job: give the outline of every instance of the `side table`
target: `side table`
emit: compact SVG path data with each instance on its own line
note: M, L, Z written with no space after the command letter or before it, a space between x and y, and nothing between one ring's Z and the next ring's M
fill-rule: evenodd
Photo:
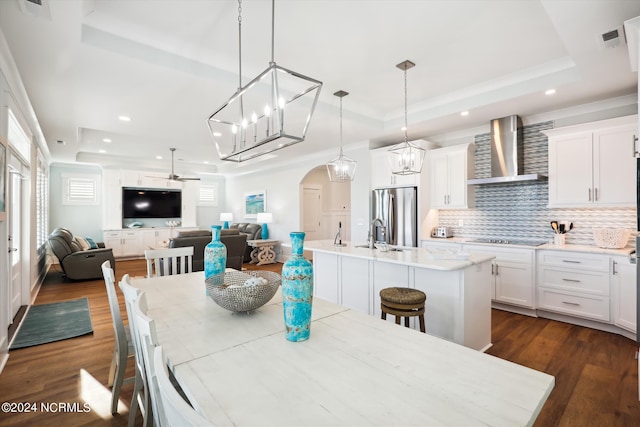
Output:
M276 255L274 249L276 245L281 242L277 240L263 239L259 239L257 240L247 240L247 244L253 248L251 255L251 263L255 263L258 265L270 264L276 262Z

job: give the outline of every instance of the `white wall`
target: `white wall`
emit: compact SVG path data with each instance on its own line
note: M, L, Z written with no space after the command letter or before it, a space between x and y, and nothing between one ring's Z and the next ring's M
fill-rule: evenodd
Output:
M266 190L266 211L273 214L274 222L269 225L269 233L271 238L286 242L290 242L289 233L301 230L300 183L309 172L316 167L324 164L331 159L325 155L306 159L288 166L277 165L251 174L236 176L227 176L225 189L226 207L234 216L234 222L255 222L254 219L244 219L243 204L245 193L260 190ZM367 144L360 144L351 151L345 146L345 154L358 162L358 167L355 179L351 184L351 221L352 240L365 241L366 237L369 214L370 183L369 168L369 154Z

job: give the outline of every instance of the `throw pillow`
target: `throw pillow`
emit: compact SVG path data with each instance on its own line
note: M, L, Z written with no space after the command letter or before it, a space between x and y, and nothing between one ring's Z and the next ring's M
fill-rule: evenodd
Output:
M82 237L74 236L74 239L82 251L84 251L90 249L90 245L88 241L84 238Z
M98 246L94 240L89 237L85 237L85 239L89 245L89 248L92 249L97 249L98 247Z

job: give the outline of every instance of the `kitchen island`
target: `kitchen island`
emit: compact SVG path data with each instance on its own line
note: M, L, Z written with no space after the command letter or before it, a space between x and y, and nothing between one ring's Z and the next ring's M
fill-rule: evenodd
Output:
M421 290L427 295L425 317L427 333L483 352L491 346L491 261L495 256L484 254L460 254L429 251L419 248L394 248L386 252L361 245L334 246L332 241L307 241L304 249L313 252L314 276L314 296L372 315L380 317L380 290L389 287L407 287ZM388 316L388 321L394 322L394 316ZM416 328L415 319L411 318L412 326Z

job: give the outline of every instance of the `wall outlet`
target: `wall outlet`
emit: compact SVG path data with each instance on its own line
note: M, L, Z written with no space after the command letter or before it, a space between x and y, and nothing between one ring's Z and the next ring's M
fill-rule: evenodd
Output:
M459 227L463 227L464 225L464 221L461 219L458 220L458 225Z

